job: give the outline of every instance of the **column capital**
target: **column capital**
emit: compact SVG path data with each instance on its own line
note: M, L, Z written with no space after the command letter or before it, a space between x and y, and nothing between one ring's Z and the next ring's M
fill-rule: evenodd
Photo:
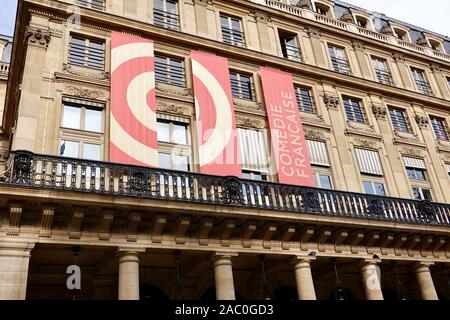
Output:
M361 260L361 264L362 266L377 265L383 261L379 258L366 258Z
M25 257L29 257L32 249L34 249L36 242L28 241L4 241L0 242L0 256L6 256Z
M432 261L417 261L416 263L415 261L414 267L417 269L425 267L428 268L433 265L436 264Z
M310 264L312 262L316 260L316 256L311 256L297 255L292 258L292 264L295 265L301 263L306 263Z
M48 30L44 30L40 28L31 26L27 26L25 32L25 37L27 45L33 45L38 47L47 48L50 42L51 38L51 32Z
M212 255L212 259L229 258L237 257L240 254L236 252L232 252L226 251L228 252L224 252L218 251L220 252L214 252Z

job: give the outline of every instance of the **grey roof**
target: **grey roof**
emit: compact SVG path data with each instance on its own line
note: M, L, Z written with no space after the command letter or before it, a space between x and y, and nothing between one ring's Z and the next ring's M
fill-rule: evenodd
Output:
M1 57L0 55L1 61L1 62L5 62L9 63L11 59L12 43L13 45L13 38L9 36L3 35L0 34L0 40L6 40L7 42L6 46L3 51L3 55Z

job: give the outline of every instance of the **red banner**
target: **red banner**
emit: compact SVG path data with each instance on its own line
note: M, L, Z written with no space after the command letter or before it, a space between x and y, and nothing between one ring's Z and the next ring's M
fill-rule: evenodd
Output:
M314 186L314 181L304 134L303 128L297 103L291 75L281 71L273 69L261 67L260 72L264 94L267 113L269 120L273 149L277 166L279 181L281 183L304 186Z
M112 32L111 70L111 103L110 126L110 161L117 163L157 167L158 163L158 155L156 125L156 106L154 60L154 46L151 40L115 32Z
M229 74L228 62L225 58L201 52L191 51L192 60L193 78L197 124L197 132L199 144L199 149L200 169L201 173L226 176L230 175L240 177L242 174L238 153L234 111Z

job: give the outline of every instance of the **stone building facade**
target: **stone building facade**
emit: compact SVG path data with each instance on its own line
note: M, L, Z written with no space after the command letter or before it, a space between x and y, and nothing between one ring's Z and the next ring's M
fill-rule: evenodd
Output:
M210 0L20 0L8 81L0 69L0 99L5 95L0 138L0 299L301 299L450 299L450 131L450 38L338 1ZM192 68L191 49L228 58L238 136L246 159L270 154L271 146L265 101L259 73L261 65L291 73L315 179L315 188L281 185L271 163L263 160L243 166L243 179L200 174ZM159 152L160 169L110 163L111 43L112 31L154 40ZM67 289L67 266L78 265L81 271L81 290ZM170 157L174 149L180 150L179 162Z

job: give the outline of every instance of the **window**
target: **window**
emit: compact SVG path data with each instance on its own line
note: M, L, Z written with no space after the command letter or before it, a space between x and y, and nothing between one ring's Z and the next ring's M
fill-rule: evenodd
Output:
M440 118L436 117L430 116L431 123L436 137L438 140L445 141L449 141L449 134L448 127L447 127L445 119Z
M388 107L390 118L395 131L410 133L410 130L408 122L407 117L404 110L397 109L392 107Z
M315 165L327 167L330 167L330 162L326 145L326 143L324 142L312 140L307 139L306 142L311 165Z
M329 189L333 189L332 184L331 178L329 175L321 173L313 173L314 179L314 185L316 188Z
M349 64L346 57L345 50L342 48L332 46L328 46L328 48L331 59L333 70L337 72L349 75L350 73L350 69Z
M222 15L220 17L223 42L235 46L244 47L244 36L242 31L241 20L238 18Z
M368 24L368 20L365 18L361 16L356 16L356 21L357 25L363 28L367 28Z
M155 55L155 75L156 81L161 83L165 83L177 86L185 86L185 71L184 64L183 60L178 59L170 57L159 55Z
M153 11L154 17L154 24L161 27L174 30L180 30L180 21L178 13L178 5L177 1L171 0L154 0L154 7Z
M298 44L296 35L292 34L284 33L286 32L279 31L279 35L281 48L282 52L284 58L286 58L290 60L301 62L301 52Z
M73 65L83 66L100 70L104 70L105 60L105 46L104 42L96 40L89 39L78 36L71 36L70 40L69 49L69 63Z
M106 10L105 9L105 0L76 0L76 4L82 6L102 11Z
M361 106L361 101L353 98L347 97L343 97L345 112L346 112L347 120L350 121L360 123L365 123L365 119Z
M430 48L434 50L434 51L438 51L441 52L442 44L438 41L431 39L429 39Z
M366 174L381 176L383 175L383 171L379 154L377 151L366 150L366 149L355 148L355 152L359 167L361 173Z
M243 175L243 179L253 180L260 181L268 181L268 177L266 173L257 172L246 170L244 170L242 171Z
M103 113L104 105L102 104L67 98L63 98L63 105L60 134L60 156L70 157L98 161L102 159L103 129Z
M414 68L411 67L412 75L415 82L417 88L419 92L426 95L430 95L432 94L431 89L425 77L424 71Z
M182 171L189 171L191 167L190 163L191 155L191 151L189 129L189 120L184 118L162 115L158 115L157 124L158 148L158 159L160 168Z
M412 168L406 168L408 177L411 181L412 180L426 181L426 176L425 171L424 169Z
M315 9L316 13L317 13L321 15L326 15L324 16L328 15L329 9L329 7L325 5L317 3L313 4L315 5Z
M414 199L419 200L425 200L432 201L432 197L431 190L426 188L418 187L412 187L412 190Z
M315 108L311 92L311 89L304 87L297 86L295 89L297 103L300 111L310 113L315 113Z
M239 157L244 174L244 176L251 178L267 177L269 170L269 150L267 137L263 131L253 130L238 128L237 130L239 153ZM247 173L250 175L245 175Z
M378 82L379 82L383 84L390 85L392 84L390 72L388 70L387 65L387 61L383 59L374 57L373 56L372 61L373 65L376 75Z
M394 27L395 34L397 38L401 40L406 41L408 40L407 36L407 32L401 29L395 28Z
M255 100L255 93L253 87L252 76L250 75L243 74L236 72L230 72L230 79L233 97L248 100Z
M367 194L382 196L386 196L386 193L385 188L383 183L374 181L363 181L364 192Z

